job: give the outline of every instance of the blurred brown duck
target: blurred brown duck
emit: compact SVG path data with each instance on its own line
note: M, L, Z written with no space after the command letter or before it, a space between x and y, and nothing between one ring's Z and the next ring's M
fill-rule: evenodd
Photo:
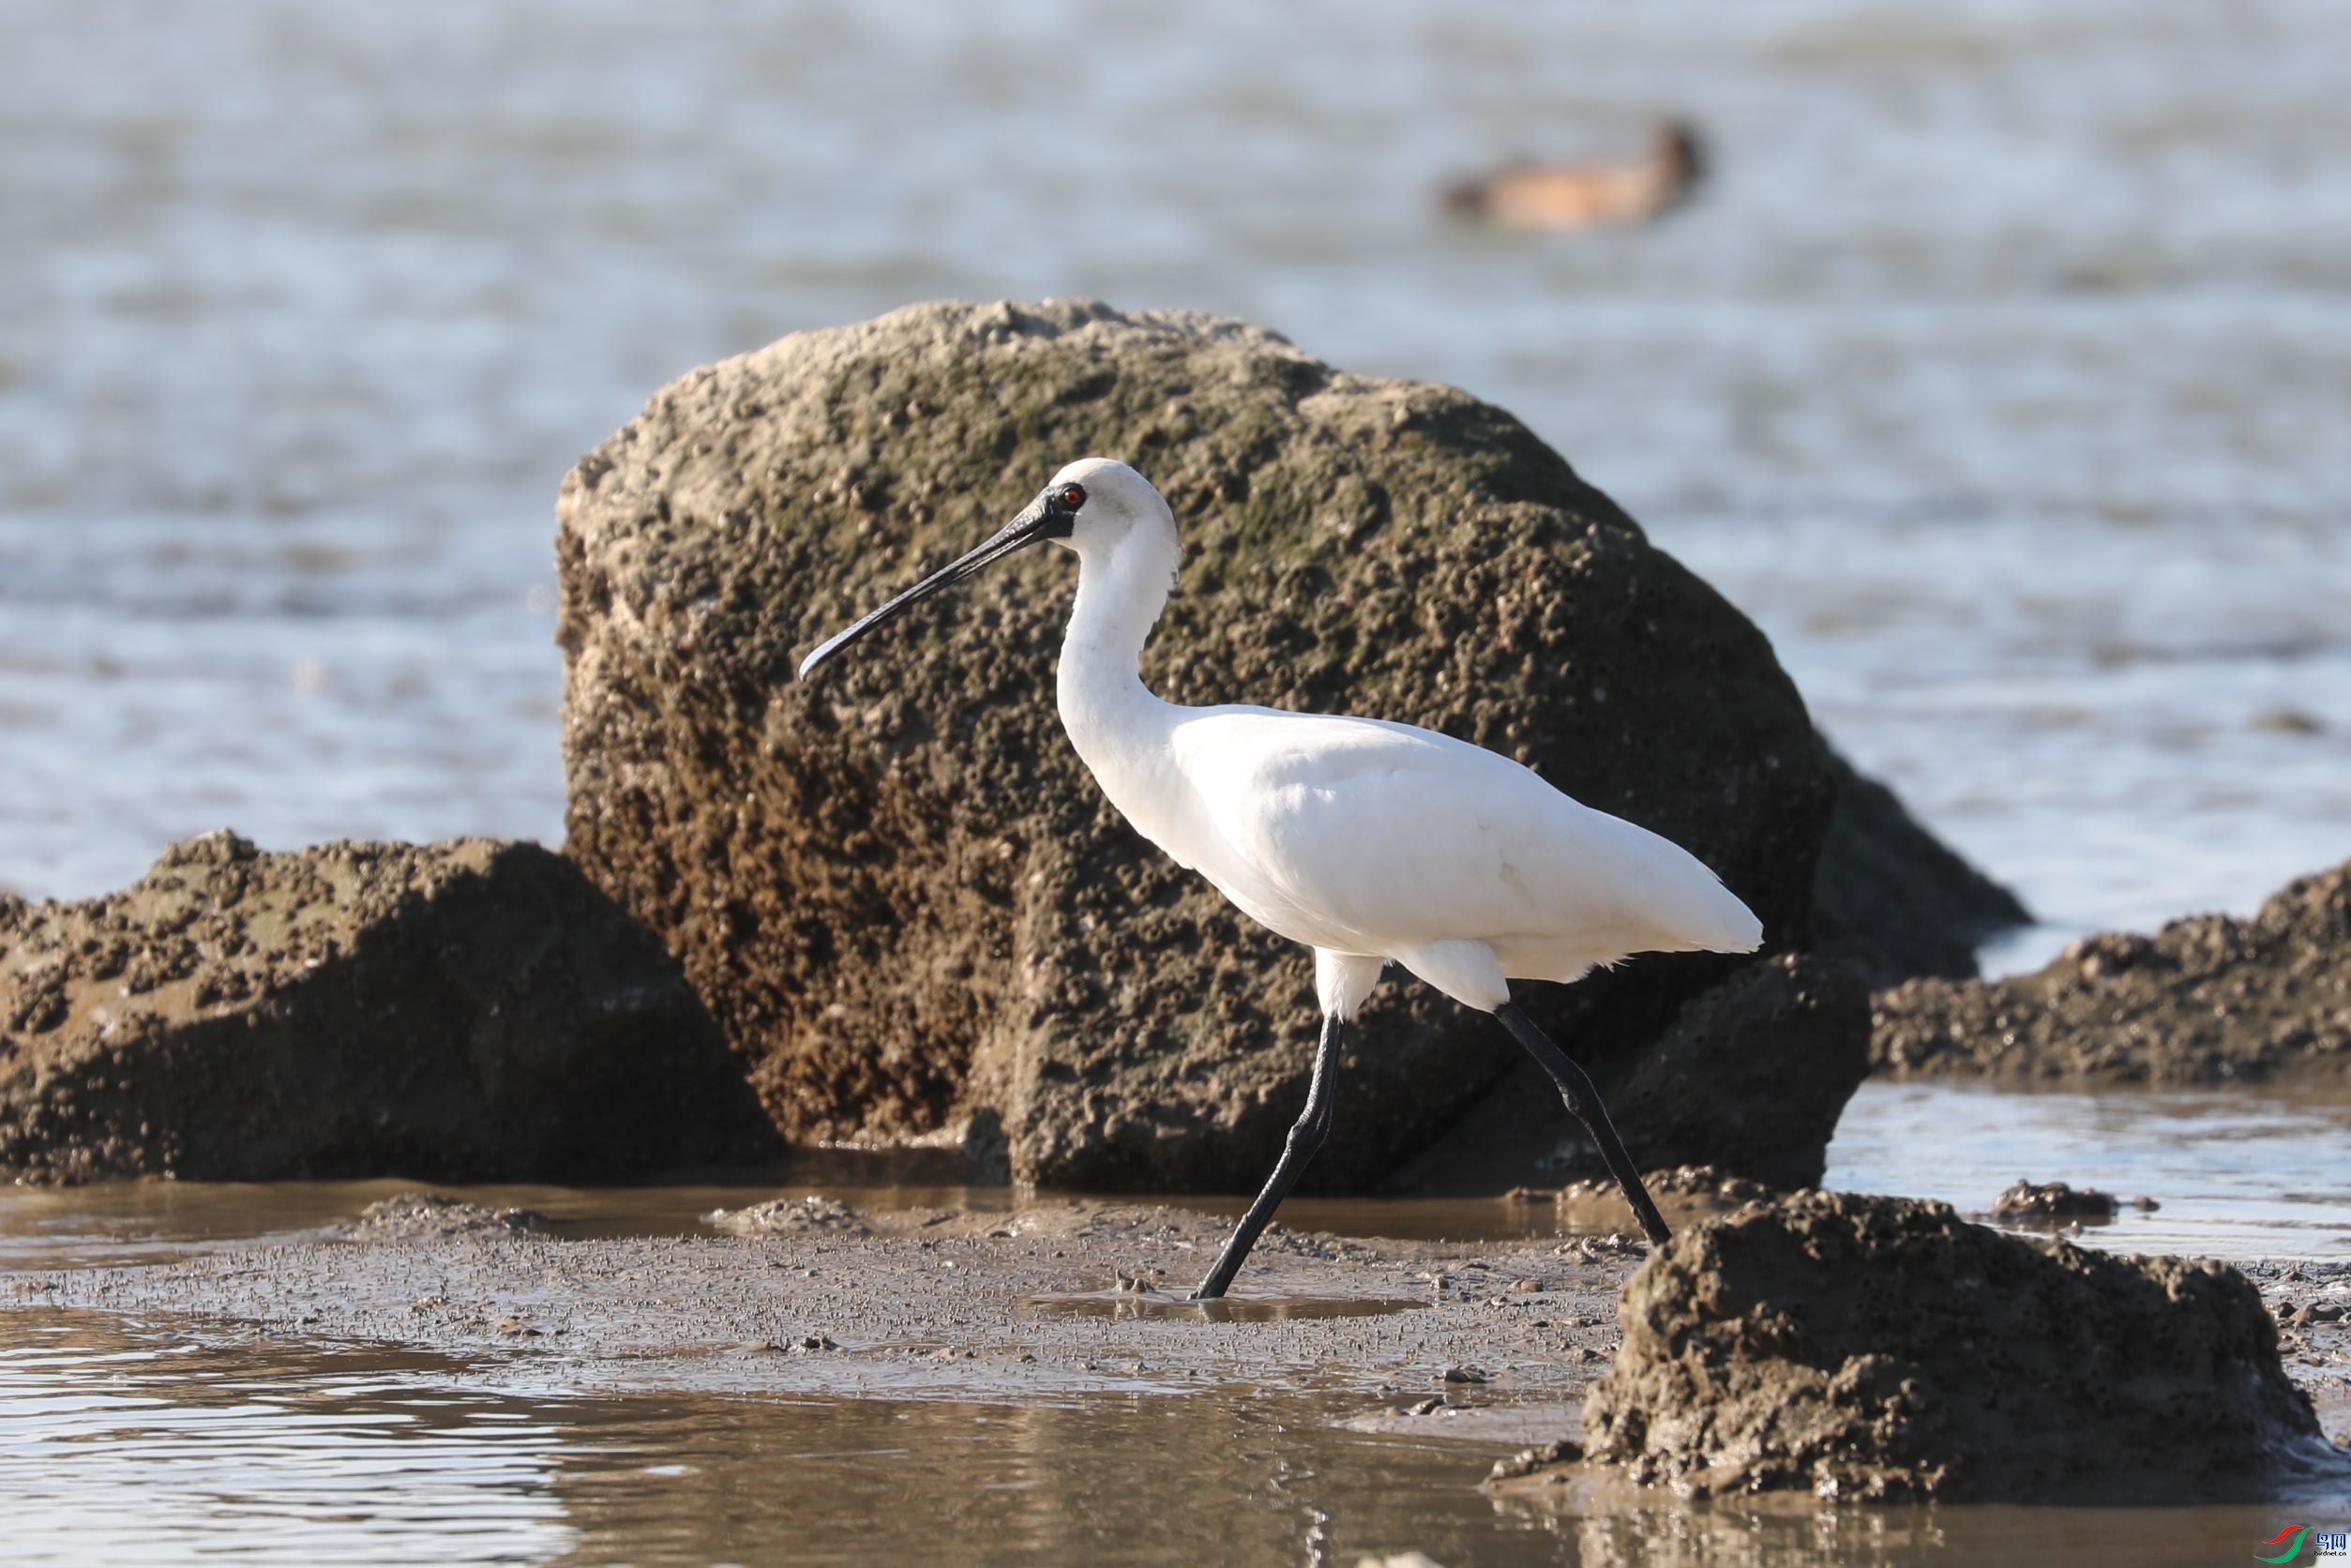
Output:
M1699 131L1688 121L1673 118L1655 128L1647 155L1635 161L1549 164L1521 163L1447 188L1442 197L1444 208L1454 216L1512 227L1569 231L1603 225L1652 221L1687 201L1707 172L1707 161Z

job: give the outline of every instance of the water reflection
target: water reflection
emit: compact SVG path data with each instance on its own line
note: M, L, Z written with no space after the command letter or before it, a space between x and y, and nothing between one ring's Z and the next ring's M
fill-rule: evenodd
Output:
M0 1514L8 1517L8 1560L19 1563L182 1560L231 1550L256 1561L358 1564L539 1560L568 1548L574 1538L554 1490L558 1430L537 1411L451 1381L452 1364L433 1357L390 1351L297 1350L258 1340L202 1343L43 1312L0 1314Z
M1839 1189L1939 1198L1970 1214L1988 1211L1997 1193L2020 1177L2102 1187L2127 1201L2114 1222L2087 1227L2080 1240L2123 1252L2174 1252L2227 1259L2351 1257L2351 1171L2339 1155L2351 1132L2351 1096L2272 1090L2017 1092L1968 1083L1869 1083L1851 1101L1831 1148L1827 1184ZM72 1189L0 1188L0 1269L34 1269L163 1261L223 1243L334 1225L415 1184L387 1180L282 1184L108 1183ZM910 1166L890 1156L823 1153L776 1170L702 1181L593 1188L511 1184L445 1188L481 1205L538 1210L558 1238L708 1234L701 1216L785 1194L822 1193L900 1229L935 1219L967 1224L1064 1200L1062 1195L1020 1195L1007 1188L956 1185L935 1161ZM1626 1221L1611 1199L1569 1208L1494 1199L1307 1199L1284 1206L1286 1227L1349 1236L1484 1241L1603 1231ZM1246 1204L1238 1195L1147 1198L1229 1218ZM2153 1213L2126 1206L2142 1194L2161 1203ZM1150 1281L1171 1300L1183 1282Z
M866 1561L1339 1562L1416 1549L1447 1565L1561 1563L1802 1564L2217 1560L2276 1530L2264 1510L1821 1509L1807 1500L1707 1507L1571 1486L1487 1494L1479 1483L1503 1444L1339 1425L1364 1412L1362 1395L1221 1390L1191 1395L1098 1395L1018 1406L679 1395L574 1396L550 1384L545 1363L465 1362L372 1349L223 1336L195 1342L103 1319L33 1309L0 1313L0 1498L11 1562L188 1561L229 1551L263 1563Z
M2102 1249L2132 1253L2174 1253L2226 1259L2351 1257L2351 1169L2341 1154L2351 1136L2351 1100L2342 1091L2294 1093L2282 1088L2162 1092L2015 1092L1975 1083L1864 1083L1846 1111L1831 1148L1827 1186L1940 1199L1969 1214L1987 1212L1999 1192L2019 1178L2099 1187L2125 1200L2113 1221L2087 1225L2076 1239ZM2152 1212L2131 1206L2142 1195L2161 1204Z

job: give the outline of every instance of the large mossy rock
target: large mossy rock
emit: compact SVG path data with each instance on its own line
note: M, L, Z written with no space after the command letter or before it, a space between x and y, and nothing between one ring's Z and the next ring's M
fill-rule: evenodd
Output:
M588 1178L778 1154L782 1147L671 955L563 857L534 845L471 839L425 846L342 843L276 854L223 832L178 845L130 888L82 903L0 902L0 1173L46 1182L146 1174L224 1181L401 1174L448 1180Z
M1585 1456L1689 1495L1796 1490L1839 1499L2159 1503L2264 1500L2351 1487L2351 1459L2324 1440L2309 1399L2282 1370L2275 1326L2250 1280L2213 1261L2116 1257L2057 1242L2031 1242L1963 1222L1948 1206L1921 1200L1816 1192L1756 1204L1680 1233L1633 1275L1620 1313L1626 1338L1612 1367L1587 1397Z
M1308 957L1251 925L1127 828L1084 772L1058 727L1051 677L1075 567L1049 549L996 568L795 685L794 657L883 596L982 539L1072 457L1111 455L1135 462L1168 497L1186 542L1179 592L1145 659L1145 677L1168 699L1358 713L1426 725L1517 757L1586 802L1665 833L1714 867L1782 945L1801 943L1834 780L1801 700L1760 632L1511 416L1454 388L1344 375L1261 329L1228 320L1061 304L917 306L856 326L801 334L674 382L567 477L559 504L570 853L680 954L780 1126L801 1138L899 1138L961 1126L1026 1179L1081 1185L1247 1188L1262 1178L1302 1098L1316 1029ZM1367 1011L1337 1092L1337 1132L1307 1179L1328 1189L1371 1185L1515 1080L1508 1037L1409 980L1393 981ZM1733 960L1649 956L1572 988L1530 987L1528 1005L1606 1084L1620 1080L1683 1003L1735 968ZM1548 1095L1512 1113L1558 1118Z
M1891 1076L1943 1076L2207 1086L2283 1077L2340 1082L2351 1078L2351 862L2283 887L2250 920L2211 913L2171 922L2155 934L2104 933L2081 940L2040 971L1994 982L1921 978L1881 992L1874 999L1872 1051L1878 1069Z

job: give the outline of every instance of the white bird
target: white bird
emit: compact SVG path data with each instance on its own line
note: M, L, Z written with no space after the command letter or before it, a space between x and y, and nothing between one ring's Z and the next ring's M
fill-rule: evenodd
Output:
M1448 736L1400 723L1236 705L1188 707L1162 701L1142 684L1138 656L1173 588L1181 549L1170 507L1143 475L1123 462L1092 457L1070 464L990 539L831 637L802 660L799 676L920 600L1037 541L1054 540L1079 556L1079 582L1058 671L1058 709L1076 749L1110 800L1138 831L1267 928L1314 949L1322 1026L1306 1103L1273 1171L1195 1295L1222 1297L1266 1223L1329 1134L1334 1076L1346 1025L1394 961L1464 1005L1494 1014L1554 1078L1567 1108L1590 1132L1652 1244L1669 1236L1588 1077L1513 1003L1509 979L1568 982L1640 951L1753 952L1763 935L1756 918L1705 865L1664 837L1576 802L1516 761Z

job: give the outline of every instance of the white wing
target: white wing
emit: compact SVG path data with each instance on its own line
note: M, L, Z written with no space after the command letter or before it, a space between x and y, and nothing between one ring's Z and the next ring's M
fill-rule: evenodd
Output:
M1399 948L1463 939L1492 942L1513 973L1547 976L1546 952L1568 972L1644 950L1704 948L1745 951L1760 938L1755 918L1704 865L1664 837L1575 802L1513 760L1428 731L1375 720L1229 707L1201 710L1174 729L1174 758L1197 793L1198 812L1170 852L1202 871L1245 911L1281 933L1321 947L1385 956Z

